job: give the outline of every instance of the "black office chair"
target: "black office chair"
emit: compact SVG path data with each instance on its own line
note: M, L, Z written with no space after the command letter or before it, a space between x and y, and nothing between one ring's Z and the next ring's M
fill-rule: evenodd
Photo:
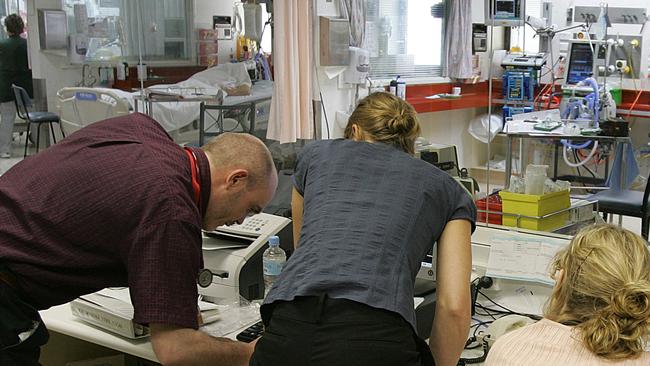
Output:
M590 197L598 200L598 207L599 211L604 213L605 220L607 214L616 214L626 216L638 217L642 219L641 230L641 235L648 241L649 222L650 216L648 205L648 201L650 193L650 184L646 184L644 192L625 189L612 189L601 191Z
M24 157L27 157L27 146L30 135L30 127L32 123L37 124L36 150L37 154L39 150L40 134L40 128L43 123L48 123L51 131L54 143L56 143L56 139L52 123L59 123L60 130L63 137L65 139L65 134L60 124L60 120L57 114L49 112L29 112L28 107L33 106L32 102L26 90L19 86L12 84L12 88L15 98L15 103L18 116L20 118L27 122L27 131L25 140Z

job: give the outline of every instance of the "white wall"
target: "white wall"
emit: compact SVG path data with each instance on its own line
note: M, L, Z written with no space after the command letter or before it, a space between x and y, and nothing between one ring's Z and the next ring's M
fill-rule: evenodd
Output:
M45 53L40 50L37 9L62 9L62 0L27 0L27 10L28 36L30 59L33 76L36 79L45 79L46 83L48 106L48 111L56 111L56 92L63 87L68 86L73 86L79 82L81 78L80 66L70 66L66 56Z
M336 111L350 112L350 108L354 108L354 101L355 91L352 87L339 83L338 76L330 79L327 74L335 72L338 68L332 67L323 67L317 66L317 74L319 82L314 85L314 94L318 100L319 91L323 96L323 101L329 122L330 138L342 137L344 126L336 122ZM314 19L315 55L318 55L318 16L336 16L340 15L336 1L330 2L323 0L315 0ZM483 4L485 0L470 0L473 2L472 9L472 22L482 22L484 18ZM459 111L447 112L458 122L465 124L465 129L471 116L475 115L475 111L471 109L465 113ZM495 49L503 49L503 28L497 26L493 33ZM449 129L438 129L434 128L431 136L436 137L444 136ZM358 94L360 98L368 94L368 88L361 88ZM438 78L433 82L449 82L449 79ZM323 117L322 130L326 131L327 127ZM431 84L432 80L418 82ZM379 84L386 84L388 81L379 81ZM327 132L324 132L322 137L327 137ZM432 141L443 143L434 138ZM424 117L425 121L431 117ZM431 137L423 134L425 138ZM318 58L315 62L318 66Z
M473 138L467 131L469 123L473 118L480 114L487 112L487 108L473 108L467 109L445 111L419 114L422 131L422 136L431 142L452 145L456 145L457 149L460 168L469 168L480 165L485 164L487 153L487 145Z

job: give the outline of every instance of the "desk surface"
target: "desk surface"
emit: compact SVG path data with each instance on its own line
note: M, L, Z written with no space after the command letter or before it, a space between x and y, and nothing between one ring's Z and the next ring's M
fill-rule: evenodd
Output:
M40 312L41 317L49 330L125 353L141 358L153 361L158 362L153 350L149 337L136 340L122 337L108 332L102 329L89 324L73 316L71 312L69 304L62 304ZM232 333L226 335L226 337L235 340L236 335L247 327L244 327Z
M523 138L546 138L556 140L560 140L564 139L569 140L577 140L581 141L586 140L609 141L624 142L631 142L631 137L627 136L623 136L617 137L617 136L585 135L568 135L556 133L545 133L542 131L520 131L516 132L508 132L500 133L500 135L504 135L508 137Z
M86 323L72 315L69 304L63 304L40 312L41 317L49 330L80 339L125 353L149 360L158 362L148 338L137 340L132 340L118 336Z

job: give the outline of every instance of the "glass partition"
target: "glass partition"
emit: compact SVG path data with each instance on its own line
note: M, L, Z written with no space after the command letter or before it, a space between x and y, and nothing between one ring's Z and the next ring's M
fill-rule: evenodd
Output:
M192 35L192 0L138 0L134 1L118 0L64 0L64 9L67 13L69 33L75 49L80 56L79 62L108 61L116 60L134 62L139 60L139 55L148 61L161 61L172 60L176 61L191 60L193 56Z

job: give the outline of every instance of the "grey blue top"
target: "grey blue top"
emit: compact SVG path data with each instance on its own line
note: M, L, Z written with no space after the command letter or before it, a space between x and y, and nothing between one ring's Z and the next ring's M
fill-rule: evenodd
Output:
M361 142L343 139L316 142L306 145L300 156L294 175L294 186L304 197L303 223L298 248L291 257L263 303L268 304L278 300L290 301L297 296L311 296L325 293L331 298L344 298L398 313L415 328L415 316L413 304L413 290L415 278L422 261L441 235L446 223L455 219L465 219L471 222L473 231L477 210L471 198L454 179L434 166L386 144Z

